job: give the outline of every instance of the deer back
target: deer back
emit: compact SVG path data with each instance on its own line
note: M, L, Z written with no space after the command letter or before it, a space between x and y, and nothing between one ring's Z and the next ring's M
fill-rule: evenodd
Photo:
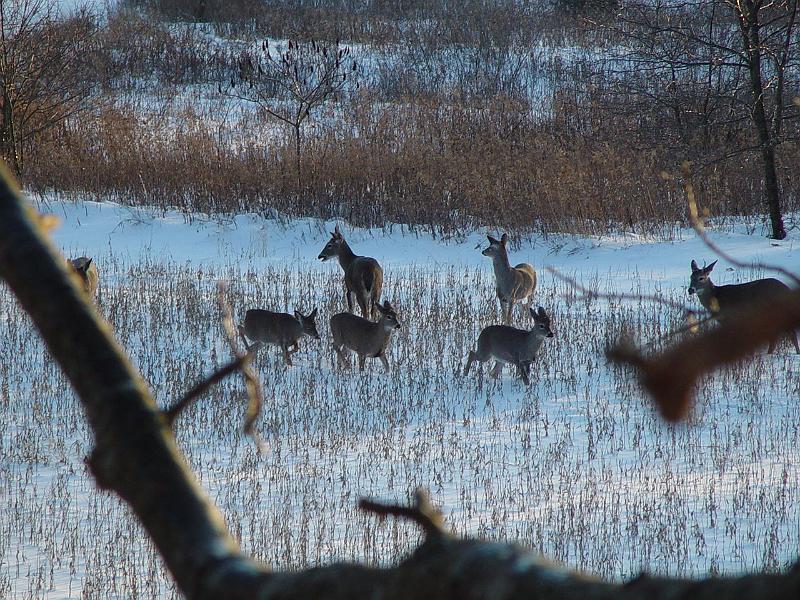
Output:
M498 361L513 364L533 360L544 339L543 335L538 337L535 332L504 325L491 325L482 330L478 340L478 351L483 354L488 353Z
M360 355L375 356L385 349L392 331L384 328L382 321L374 322L353 314L344 312L333 315L330 320L330 326L333 339L335 345L346 347Z
M710 294L705 296L700 296L701 303L710 311L725 316L745 310L754 303L771 299L790 292L790 288L782 282L774 278L767 278L739 284L715 286Z
M379 298L383 280L383 272L377 260L371 257L357 256L346 269L344 277L346 286L348 290L355 291L378 292L375 297L376 303Z
M527 263L520 263L514 267L512 271L514 275L514 289L509 291L514 299L523 299L531 295L535 290L537 279L537 275L533 266Z
M245 335L251 340L269 344L285 346L293 344L303 336L303 326L293 315L286 313L280 313L258 309L250 309L246 313L243 325Z

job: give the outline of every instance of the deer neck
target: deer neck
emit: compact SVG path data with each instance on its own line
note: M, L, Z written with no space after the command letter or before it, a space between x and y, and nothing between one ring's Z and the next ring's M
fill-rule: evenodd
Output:
M341 267L346 271L350 265L356 257L346 241L343 240L339 248L338 255L338 259Z
M530 354L535 354L543 342L545 337L539 334L538 334L536 330L532 330L528 332L526 341L526 345Z
M495 276L498 283L505 284L509 279L511 275L511 267L507 252L503 249L492 257Z
M377 337L381 343L381 347L385 347L394 330L394 327L386 327L385 317L382 317L377 323L378 329Z
M697 295L700 302L706 309L716 313L719 309L718 306L712 308L712 301L716 296L716 287L709 278L706 285L697 290Z

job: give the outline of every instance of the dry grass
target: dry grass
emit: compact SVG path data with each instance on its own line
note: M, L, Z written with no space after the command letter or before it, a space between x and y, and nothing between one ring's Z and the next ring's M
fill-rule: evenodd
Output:
M648 341L680 323L679 312L646 303L629 304L577 298L560 283L545 286L536 301L552 312L556 338L545 344L526 390L507 369L500 380L490 379L487 367L465 378L459 374L481 326L499 321L491 274L484 269L445 267L435 274L424 268L387 268L386 296L396 303L403 327L390 347L391 375L373 363L365 373L337 368L329 341L327 317L343 307L339 270L303 266L192 268L152 259L109 255L97 260L104 276L98 304L163 405L182 395L195 381L229 359L216 310L216 281L226 279L235 315L250 307L320 309L320 343L305 338L290 370L273 348L260 352L256 366L263 377L266 405L258 429L270 448L263 456L240 431L246 403L240 382L232 377L186 411L176 427L180 446L246 551L280 568L297 569L334 560L360 559L374 564L411 548L420 534L410 526L389 521L381 523L356 511L357 496L402 498L419 485L429 488L454 532L522 542L572 566L613 578L629 577L641 569L678 575L782 568L797 556L800 495L793 483L800 475L794 452L800 442L800 373L794 355L758 356L703 383L690 426L667 427L655 415L629 377L603 360L604 346L624 332ZM5 287L0 298L7 311L0 328L6 354L0 365L0 454L0 595L11 600L61 594L88 598L175 596L172 585L144 534L118 500L96 490L82 462L91 445L79 406ZM602 276L585 284L603 290Z
M321 127L327 117L321 116L315 129L308 131L302 159L303 188L297 189L294 151L284 132L252 114L233 111L218 99L198 108L170 105L145 111L128 107L107 109L95 119L71 124L39 147L39 153L28 161L27 186L39 191L54 190L125 203L208 213L248 212L340 218L357 225L382 227L389 223L409 223L449 236L486 224L514 232L570 232L603 233L617 229L669 236L684 220L684 209L680 196L657 176L681 157L656 149L641 151L620 140L599 144L575 134L574 127L532 119L525 104L508 99L491 104L454 108L435 99L410 99L404 104L375 107L366 96L330 115L336 127ZM698 172L704 205L713 215L760 214L762 205L758 165L750 162L740 165L719 164ZM785 178L786 210L798 210L796 181ZM786 155L781 163L784 172L800 168L797 156Z

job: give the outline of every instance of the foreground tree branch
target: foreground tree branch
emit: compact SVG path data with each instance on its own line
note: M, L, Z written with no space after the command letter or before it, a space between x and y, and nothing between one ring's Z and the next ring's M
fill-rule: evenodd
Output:
M28 313L80 398L95 437L95 448L88 462L99 485L118 494L129 505L150 536L183 594L189 599L342 599L346 598L399 599L411 598L562 599L595 599L712 598L718 600L747 598L792 599L800 598L800 568L785 574L760 574L734 578L697 581L640 577L626 585L603 582L551 563L518 546L475 540L462 540L438 533L441 524L427 501L418 497L415 508L406 510L374 503L366 507L413 520L429 531L423 543L396 567L381 569L343 563L296 573L275 573L243 556L223 524L223 519L188 470L164 416L159 411L148 388L66 269L65 261L47 239L40 220L12 186L4 170L0 182L0 273Z
M662 354L654 357L646 357L634 348L622 345L612 348L606 353L611 360L631 365L637 369L643 386L652 396L662 415L669 421L677 421L685 418L690 406L694 388L700 378L722 366L745 358L766 345L773 339L781 337L800 327L800 290L795 290L779 298L771 298L768 302L755 303L748 309L747 318L726 321L718 327L695 337L688 338Z

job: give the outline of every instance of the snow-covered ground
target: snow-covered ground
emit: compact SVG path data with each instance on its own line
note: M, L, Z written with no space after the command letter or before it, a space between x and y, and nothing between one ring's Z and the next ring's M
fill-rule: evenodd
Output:
M292 261L299 268L312 268L335 223L314 219L268 220L252 215L212 218L121 206L113 203L44 201L39 202L39 209L63 218L64 226L54 231L54 239L67 254L84 254L99 257L109 253L132 260L147 257L158 257L182 264L223 266L232 263L260 268ZM517 242L511 254L512 264L516 257L533 263L540 272L548 266L584 278L596 275L613 282L616 291L625 291L635 286L679 288L688 283L690 260L710 262L716 258L689 229L667 242L632 234L597 237L554 235ZM486 246L486 233L500 234L492 231L477 231L464 239L440 241L401 224L380 229L349 231L346 237L358 253L378 257L382 264L397 266L419 265L432 270L449 265L490 268L490 262L475 246ZM796 230L784 241L776 242L761 235L764 229L743 220L730 232L713 236L726 252L740 260L768 263L800 271L800 237ZM721 261L714 273L718 284L749 280L754 273L733 268Z
M90 255L98 262L102 280L98 305L164 405L228 358L218 322L215 282L225 279L236 316L251 306L285 310L318 306L321 342L303 341L293 368L285 368L274 350L261 351L257 364L265 389L265 409L258 428L268 447L264 453L240 433L243 409L241 382L232 377L180 418L176 428L180 446L246 551L278 568L298 568L342 559L382 563L414 546L419 534L411 527L362 515L355 508L358 495L402 499L419 484L429 488L456 533L519 541L569 565L618 580L645 571L685 575L782 568L795 559L800 542L800 358L785 344L775 356L761 354L704 382L689 424L673 427L661 422L628 374L606 364L601 351L624 330L649 343L681 324L681 311L644 301L584 300L546 271L548 265L600 291L646 292L695 305L686 295L690 261L715 259L690 230L670 243L628 235L593 238L557 235L520 241L512 251L511 262L530 261L539 270L538 302L552 314L556 337L544 346L527 389L506 369L499 381L488 378L488 367L462 377L465 357L482 326L498 321L490 261L475 246L486 247L484 230L457 240L441 241L399 225L378 230L343 230L355 252L376 257L386 270L385 297L396 304L403 327L390 345L391 374L372 363L364 373L336 367L328 340L327 316L344 308L339 266L315 260L334 225L314 220L266 220L251 215L210 219L100 204L47 201L39 207L63 219L53 238L68 256ZM171 597L175 592L141 529L116 499L96 490L82 463L92 443L79 406L6 289L0 287L0 305L7 307L0 325L0 598ZM800 272L800 245L797 230L782 243L747 233L745 222L714 239L738 259L774 263ZM714 272L717 284L743 281L763 274L720 263Z

